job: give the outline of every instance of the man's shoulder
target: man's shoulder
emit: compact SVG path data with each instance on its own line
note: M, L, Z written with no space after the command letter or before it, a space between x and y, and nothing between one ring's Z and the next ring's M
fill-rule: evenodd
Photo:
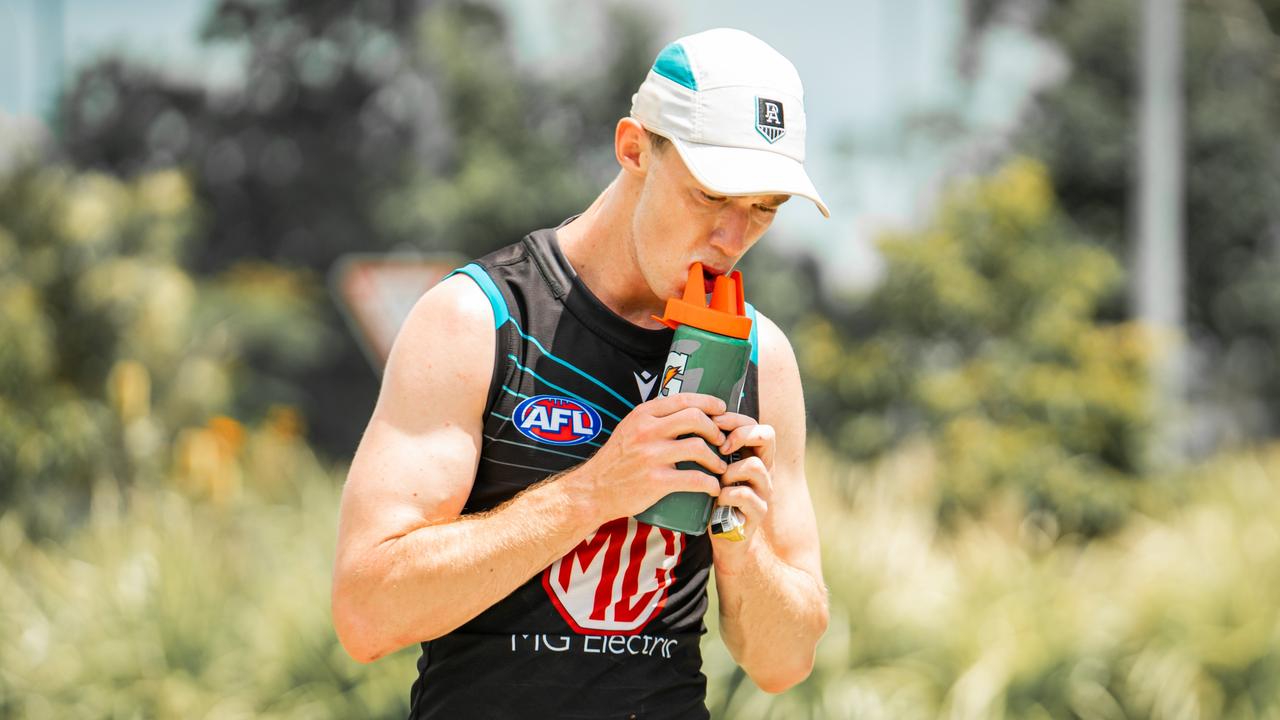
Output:
M421 297L411 312L406 324L408 330L412 320L421 326L435 326L443 324L449 329L460 329L478 326L491 328L494 317L490 301L482 286L469 273L457 272L443 279Z
M756 315L759 362L762 371L767 366L771 368L796 368L796 361L794 351L788 336L773 320L757 309Z
M398 333L388 360L383 384L402 385L403 390L424 390L435 386L438 379L448 377L457 382L487 386L492 358L494 343L494 311L485 292L473 279L461 274L454 274L440 282L424 294L415 304Z
M798 364L792 345L784 332L770 319L757 311L757 329L759 350L758 365L758 387L761 421L777 426L779 430L790 429L795 423L804 423L803 392Z

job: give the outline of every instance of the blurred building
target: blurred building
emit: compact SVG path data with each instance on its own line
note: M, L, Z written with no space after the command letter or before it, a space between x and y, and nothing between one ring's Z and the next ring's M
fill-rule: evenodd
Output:
M63 0L0 0L0 69L0 108L14 115L31 117L48 115L52 101L62 81L64 70Z
M50 120L58 92L80 67L106 54L129 57L170 74L195 77L214 85L237 81L240 77L238 49L200 45L198 32L213 4L212 0L120 0L106 3L99 0L0 0L0 110L13 115Z

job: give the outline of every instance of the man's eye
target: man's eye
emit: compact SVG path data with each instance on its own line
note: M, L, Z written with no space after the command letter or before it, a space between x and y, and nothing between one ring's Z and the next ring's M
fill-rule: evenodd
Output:
M779 208L775 207L758 204L755 207L759 210L765 213L770 214L775 214Z
M707 193L703 191L699 190L699 192L703 199L709 202L718 203L725 201L727 198L723 196L715 196Z

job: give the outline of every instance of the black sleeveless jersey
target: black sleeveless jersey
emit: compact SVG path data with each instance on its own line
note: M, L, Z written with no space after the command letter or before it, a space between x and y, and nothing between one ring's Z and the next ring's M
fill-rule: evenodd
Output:
M709 535L691 536L620 517L605 524L568 554L522 584L514 592L450 634L424 644L411 697L410 718L660 718L664 720L708 717L699 645L707 603L706 587L712 561ZM607 441L613 427L637 404L656 396L673 331L638 327L612 312L582 283L560 250L554 229L540 230L457 271L472 278L489 297L496 323L496 361L484 418L482 452L464 514L492 509L548 476L580 464ZM739 411L757 418L756 354L753 350Z

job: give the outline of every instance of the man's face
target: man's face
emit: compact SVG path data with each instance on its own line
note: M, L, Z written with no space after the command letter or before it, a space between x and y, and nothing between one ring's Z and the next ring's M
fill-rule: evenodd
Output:
M681 295L692 263L700 261L708 272L727 274L769 227L779 206L789 199L788 195L727 196L719 195L701 185L687 169L676 148L670 146L652 155L633 220L633 250L637 263L649 286L659 300Z

